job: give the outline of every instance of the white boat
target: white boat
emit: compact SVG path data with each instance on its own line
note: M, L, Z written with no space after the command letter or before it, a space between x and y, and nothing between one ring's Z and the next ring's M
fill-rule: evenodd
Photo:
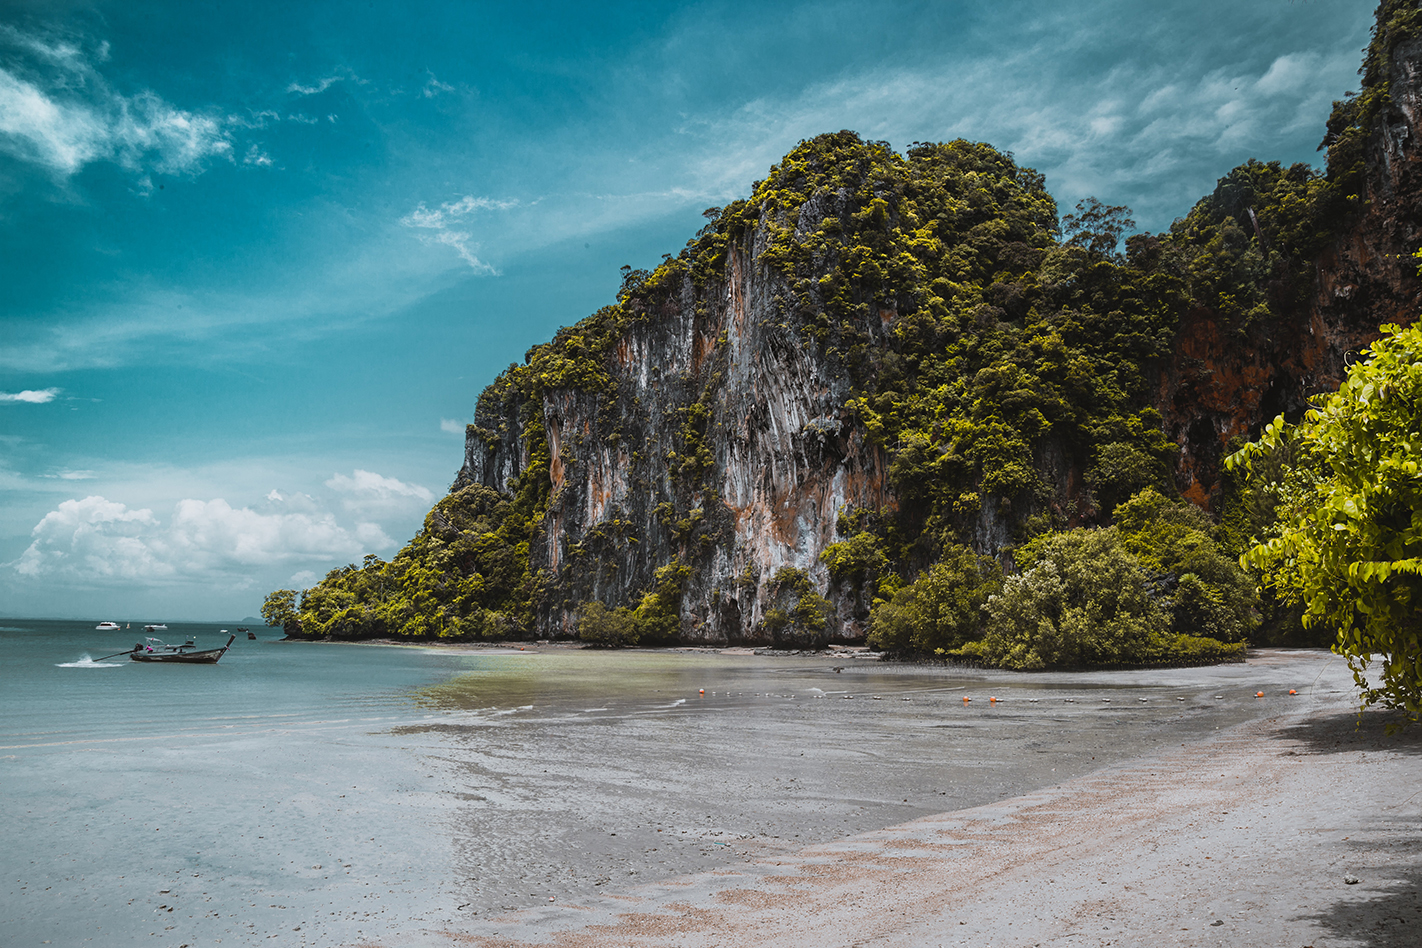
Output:
M111 621L101 621L95 628L99 631L114 631L122 629L118 623Z
M144 626L144 632L166 631L167 627L166 624L150 624Z

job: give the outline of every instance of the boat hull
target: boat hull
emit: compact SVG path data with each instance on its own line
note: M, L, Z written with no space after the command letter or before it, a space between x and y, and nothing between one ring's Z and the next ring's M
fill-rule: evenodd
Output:
M216 664L229 648L236 636L229 637L229 642L223 648L198 651L155 651L151 652L135 651L130 654L131 661L151 663L196 664Z

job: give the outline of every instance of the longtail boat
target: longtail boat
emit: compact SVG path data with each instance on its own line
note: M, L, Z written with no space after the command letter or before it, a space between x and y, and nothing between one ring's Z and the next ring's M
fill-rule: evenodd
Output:
M230 647L237 635L231 634L225 646L215 649L197 650L192 638L179 645L167 644L158 639L151 637L147 639L147 644L137 643L129 654L131 660L140 662L169 663L216 664Z

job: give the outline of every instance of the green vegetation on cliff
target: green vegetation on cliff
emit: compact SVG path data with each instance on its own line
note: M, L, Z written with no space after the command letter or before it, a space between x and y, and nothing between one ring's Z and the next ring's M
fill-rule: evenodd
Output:
M559 463L573 463L566 444L556 457L542 407L554 395L612 399L619 393L617 348L631 333L724 290L734 254L772 275L776 319L835 378L847 379L846 422L884 457L893 504L842 512L838 541L821 555L834 588L821 591L802 570L782 570L759 587L769 598L756 634L782 644L815 645L847 613L885 650L947 653L1012 668L1215 660L1235 657L1259 623L1255 579L1233 562L1281 506L1257 492L1226 484L1223 526L1178 499L1176 451L1153 401L1187 315L1203 313L1239 342L1301 314L1316 259L1360 204L1365 141L1386 98L1389 57L1396 43L1420 32L1415 4L1387 2L1365 64L1363 91L1337 103L1328 130L1328 172L1252 160L1233 170L1165 234L1131 234L1130 210L1087 200L1062 219L1039 174L987 145L963 141L915 144L903 154L849 132L821 135L796 147L742 200L706 212L708 222L681 251L649 271L625 268L617 301L531 350L482 392L470 434L494 451L516 439L520 455L506 493L462 482L430 512L420 533L396 557L333 571L294 605L287 590L272 594L271 615L305 637L488 638L531 634L542 603L569 595L552 572L533 568L529 547L541 541ZM677 499L657 511L681 552L662 556L653 581L625 601L585 603L575 629L588 642L612 646L675 641L684 594L721 527L712 425L722 375L713 371L664 432ZM597 523L568 553L616 558L642 552L635 525L614 518ZM985 560L974 551L1016 549L1015 562ZM1271 622L1286 614L1265 602Z

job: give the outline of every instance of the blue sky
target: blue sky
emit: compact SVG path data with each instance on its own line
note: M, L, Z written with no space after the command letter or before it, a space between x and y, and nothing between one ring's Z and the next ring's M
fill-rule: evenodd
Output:
M652 266L704 224L699 212L739 196L798 140L845 127L896 146L961 137L990 142L1043 172L1062 209L1089 195L1131 206L1142 229L1161 230L1246 157L1313 162L1331 101L1354 87L1373 5L1339 0L939 3L209 3L7 1L0 15L0 614L132 619L225 618L254 614L269 589L303 584L370 551L389 557L412 533L461 465L463 427L482 388L529 347L613 299L621 265Z

